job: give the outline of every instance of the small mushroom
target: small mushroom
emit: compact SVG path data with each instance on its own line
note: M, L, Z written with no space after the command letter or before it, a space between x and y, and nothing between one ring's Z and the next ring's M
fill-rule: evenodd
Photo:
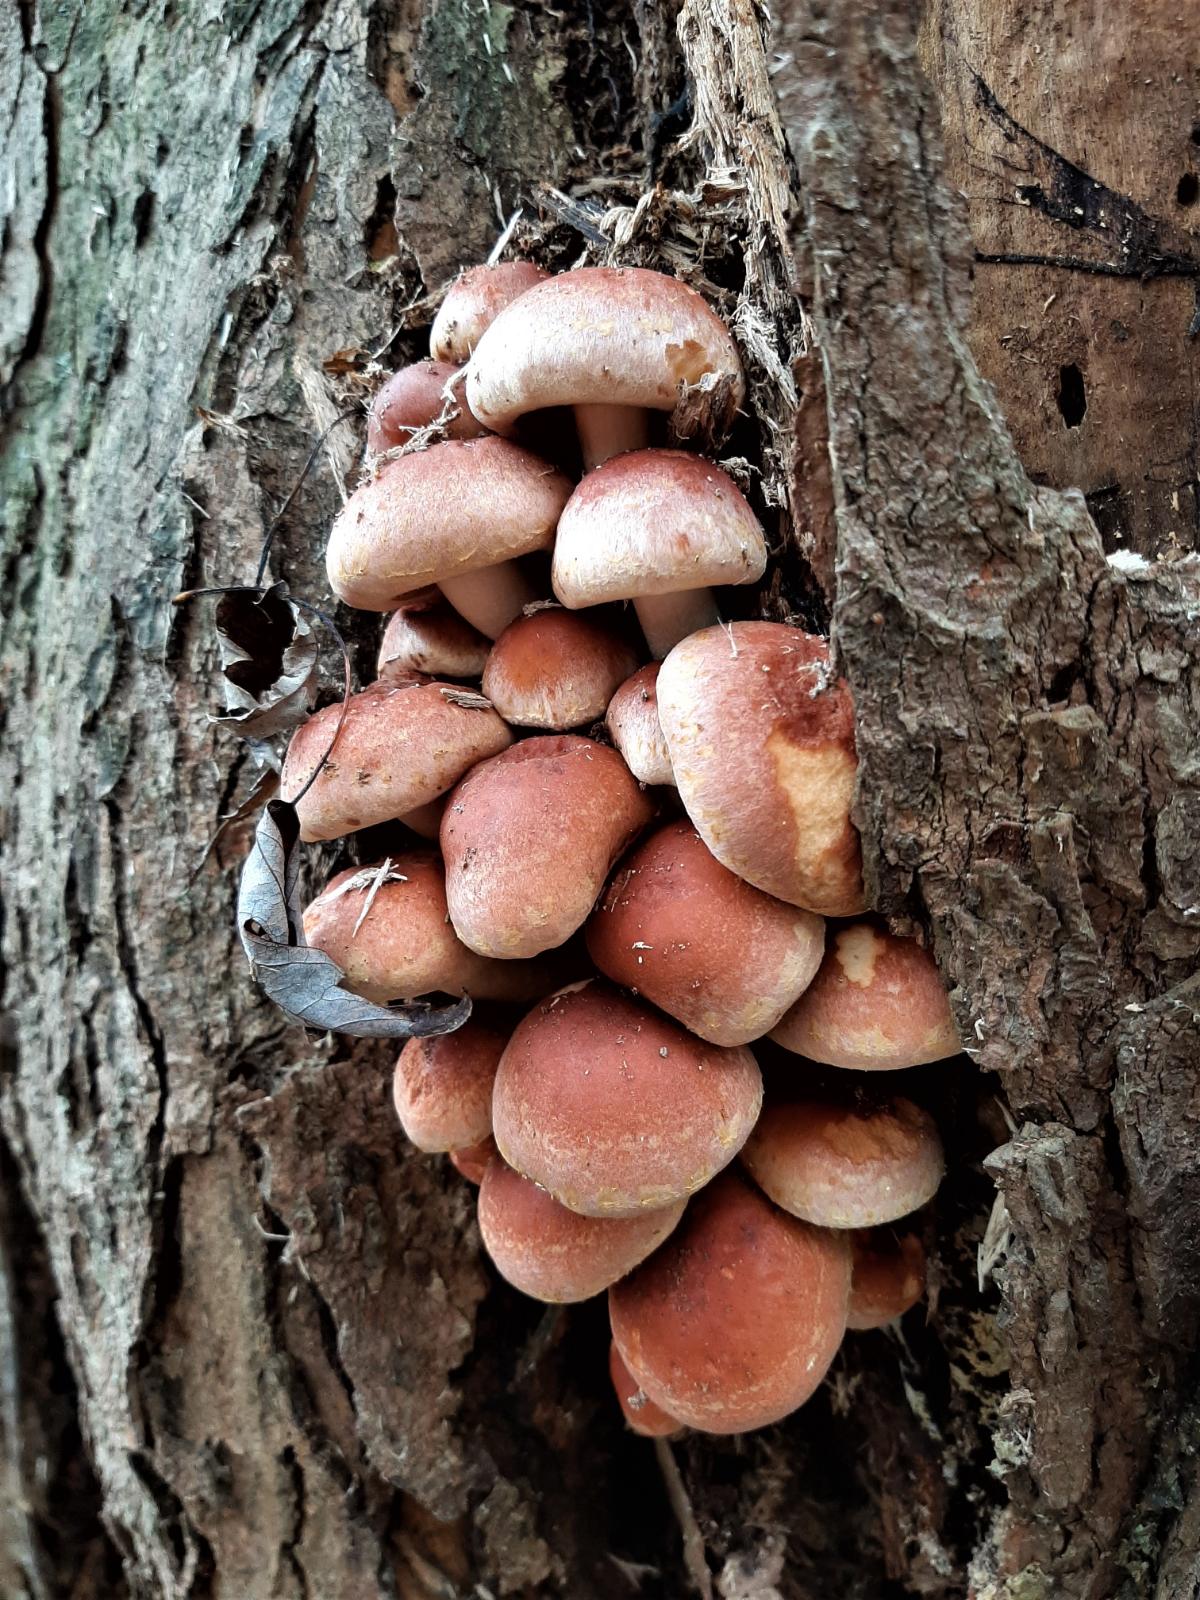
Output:
M431 355L440 361L458 364L466 362L485 331L506 306L549 276L544 269L529 261L518 260L474 267L465 269L447 291L432 326L430 337Z
M650 1401L628 1370L615 1343L610 1342L609 1372L619 1405L627 1424L634 1433L647 1438L670 1438L682 1432L682 1425Z
M675 647L662 665L657 685L659 715L681 801L708 848L729 870L774 897L827 916L848 916L863 909L860 843L849 814L857 775L852 701L845 682L832 676L827 642L780 623L736 622L700 631Z
M603 715L614 690L632 671L638 660L629 641L597 619L551 607L541 608L514 621L494 643L483 672L482 690L504 718L516 726L563 731L587 725Z
M493 1105L493 1133L504 1160L572 1210L595 1217L626 1217L672 1204L703 1186L738 1154L758 1116L762 1093L761 1075L750 1051L710 1046L645 1006L596 980L568 987L538 1004L515 1030L498 1068Z
M679 450L645 449L614 457L587 475L570 496L560 518L553 559L552 584L557 598L572 609L616 601L632 600L652 655L660 660L684 637L719 620L710 586L755 583L765 571L767 555L763 533L756 516L731 478L711 462Z
M509 759L483 761L453 791L444 815L441 834L450 915L460 939L479 954L505 959L531 956L561 945L586 919L615 860L653 816L653 807L615 751L578 736L554 735L529 738L505 752Z
M912 939L896 937L870 920L832 930L823 962L812 984L772 1031L771 1037L786 1049L818 1062L855 1070L899 1069L929 1063L958 1054L961 1046L938 969L928 951Z
M448 1152L450 1162L467 1181L477 1186L481 1184L484 1173L490 1160L498 1156L494 1140L490 1136L478 1144Z
M778 1210L739 1176L726 1172L692 1201L681 1224L656 1254L608 1292L613 1337L630 1374L653 1403L688 1426L716 1434L738 1433L774 1423L804 1403L818 1387L844 1335L851 1275L851 1252L847 1235L812 1227Z
M674 778L658 715L657 702L657 680L661 664L656 661L638 669L616 692L609 703L605 720L610 736L634 775L640 782L654 786L673 786Z
M448 921L442 864L433 852L414 850L376 864L339 873L304 911L303 926L308 944L327 953L346 974L345 988L379 1004L440 993L525 1003L549 990L561 977L544 963L488 961L460 943Z
M891 1229L880 1229L853 1235L853 1271L847 1320L848 1329L862 1331L881 1327L901 1316L920 1300L925 1288L926 1268L925 1253L919 1237L911 1233L897 1237Z
M372 401L367 420L367 449L372 454L377 455L411 442L413 435L431 426L449 412L444 426L444 438L469 439L479 437L487 431L470 412L460 386L456 396L447 387L462 369L446 361L424 360L399 369L384 382Z
M907 1099L897 1099L885 1105L863 1109L821 1101L772 1104L763 1113L742 1152L741 1161L769 1198L789 1213L825 1228L856 1229L891 1222L923 1206L936 1192L944 1172L943 1146L933 1117Z
M501 311L480 339L468 365L467 402L480 421L497 432L508 432L525 413L547 407L573 405L586 465L589 469L624 451L644 448L648 440L648 411L673 412L688 391L704 390L712 397L717 427L727 429L746 391L740 360L728 330L699 294L679 280L642 268L586 267L552 277Z
M689 821L669 823L638 846L621 863L606 894L587 924L587 949L597 967L615 982L638 992L702 1038L718 1045L743 1045L767 1033L813 979L825 951L823 919L764 894L724 868L709 851Z
M388 620L378 655L377 674L380 681L405 682L420 674L442 679L477 679L483 670L491 642L455 612L436 587L429 587L406 597Z
M491 1137L492 1094L496 1070L506 1042L504 1036L472 1019L452 1033L430 1038L410 1038L400 1053L394 1070L393 1099L399 1120L408 1139L422 1152L441 1153L474 1146Z
M575 1213L496 1157L485 1172L479 1194L478 1219L484 1246L500 1274L523 1294L551 1304L575 1303L599 1294L642 1262L670 1233L682 1216L686 1201L681 1199L659 1210L643 1211L627 1218L598 1218Z
M445 441L386 463L376 477L357 488L333 524L326 555L329 580L335 594L352 606L375 611L391 610L413 591L437 583L455 609L480 631L493 639L528 605L539 598L514 558L551 547L558 518L571 490L570 480L536 456L504 439L486 437L467 441Z
M395 684L378 682L351 696L331 755L307 789L299 794L329 748L343 710L340 702L323 708L300 725L291 738L283 765L280 790L285 799L300 794L296 806L304 842L336 839L376 824L401 818L445 793L472 765L512 745L512 732L493 709L459 704L457 686L434 683Z

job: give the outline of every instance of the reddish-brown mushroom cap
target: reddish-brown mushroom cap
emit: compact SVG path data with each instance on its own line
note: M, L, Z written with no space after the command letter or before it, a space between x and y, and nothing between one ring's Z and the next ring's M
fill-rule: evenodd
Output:
M605 720L610 736L636 778L645 784L673 786L674 778L658 715L656 686L661 663L656 661L639 669L614 694L609 704Z
M518 618L496 640L483 671L482 690L504 718L517 726L563 731L591 723L603 715L615 688L634 670L637 658L629 641L597 619L549 607Z
M537 457L504 439L486 437L474 440L443 442L386 463L376 477L356 490L334 523L327 550L328 576L334 592L349 604L366 610L389 611L414 589L451 581L533 551L551 548L558 518L571 490L570 480Z
M531 262L519 260L467 268L447 292L431 328L430 347L432 356L446 362L461 363L467 361L483 333L506 306L549 276L545 270Z
M533 737L512 747L505 760L485 761L472 770L453 793L443 818L441 837L451 918L461 940L482 954L505 959L534 955L562 944L586 919L615 860L652 817L653 807L615 751L575 735Z
M962 1049L940 976L931 955L914 940L894 936L870 921L832 930L820 971L810 986L772 1032L772 1038L787 1049L815 1061L856 1070L897 1069L929 1063L957 1054Z
M763 532L754 513L732 479L712 462L680 450L646 449L618 455L589 473L574 490L560 518L553 561L552 582L556 596L570 609L623 600L633 600L653 655L660 658L685 635L718 620L709 587L756 582L765 569L767 556Z
M457 704L442 691L459 694L457 686L442 683L374 683L351 697L333 753L296 804L303 841L343 837L380 822L389 822L445 793L470 767L512 744L512 731L493 710ZM307 718L292 735L279 784L284 798L299 794L330 745L342 710L340 701Z
M469 1182L477 1186L481 1184L483 1176L489 1162L498 1156L494 1140L490 1136L478 1144L448 1152L451 1163L460 1174Z
M522 1293L548 1303L576 1303L602 1292L642 1262L669 1235L682 1216L686 1202L683 1198L666 1207L623 1218L600 1218L574 1213L498 1157L487 1167L479 1193L478 1219L484 1246L500 1274Z
M487 431L469 411L461 383L448 393L447 386L462 369L446 361L425 360L397 370L384 383L374 397L368 414L367 441L368 450L377 454L411 442L413 435L445 417L443 428L444 436L451 439L469 439L479 437Z
M814 977L824 952L823 919L770 897L741 880L715 860L690 822L681 820L660 829L624 859L586 929L589 954L602 972L619 984L637 991L705 1040L722 1045L743 1045L767 1033Z
M699 294L680 281L646 269L591 267L560 274L533 288L499 314L478 343L468 368L468 400L474 414L488 427L507 431L524 413L549 406L590 404L672 412L686 389L701 385L726 388L724 411L730 421L745 392L740 360L728 330Z
M681 801L712 853L731 871L779 899L831 917L849 915L863 909L860 844L849 814L857 771L851 698L846 683L831 676L827 642L780 623L736 622L704 630L678 644L663 663L657 686L659 715Z
M820 1226L839 1229L863 1228L893 1221L923 1206L936 1192L944 1172L943 1146L933 1117L905 1098L871 1109L814 1101L775 1104L766 1108L742 1152L742 1162L770 1199L792 1214Z
M457 704L458 686L431 683L377 683L350 697L342 727L328 760L296 805L303 841L330 840L405 815L447 791L474 764L512 745L512 732L493 709ZM323 708L305 721L292 736L282 769L281 794L290 799L303 788L332 741L342 709L340 702Z
M438 1153L476 1145L491 1136L491 1107L495 1073L506 1042L504 1036L471 1019L453 1033L408 1041L401 1052L394 1071L393 1097L397 1115L408 1138L420 1151Z
M736 1156L752 1128L761 1106L761 1076L749 1050L717 1048L693 1037L672 1022L603 983L592 981L571 987L538 1004L515 1030L498 1069L493 1104L493 1133L504 1159L571 1209L590 1216L621 1217L668 1205L699 1189Z
M634 1433L650 1438L668 1438L682 1432L682 1425L650 1401L628 1370L614 1341L610 1344L609 1371L618 1402L627 1424Z
M437 588L431 587L408 596L389 619L380 647L377 669L379 679L391 682L410 680L414 675L429 675L439 678L478 678L484 669L491 642L454 611Z
M812 1227L778 1210L735 1174L724 1174L693 1201L676 1232L655 1255L609 1292L613 1337L630 1373L654 1404L691 1427L718 1434L742 1432L775 1422L805 1402L819 1385L844 1335L851 1271L848 1236Z
M853 1271L846 1328L859 1331L881 1327L901 1316L918 1302L924 1292L926 1272L925 1252L919 1238L911 1233L897 1238L889 1229L853 1235Z
M434 852L416 851L394 857L381 877L379 864L338 874L304 912L303 923L307 943L324 951L346 974L345 988L379 1004L433 993L469 994L476 998L526 1002L553 986L556 976L537 962L492 962L467 949L455 936L447 917L443 868Z

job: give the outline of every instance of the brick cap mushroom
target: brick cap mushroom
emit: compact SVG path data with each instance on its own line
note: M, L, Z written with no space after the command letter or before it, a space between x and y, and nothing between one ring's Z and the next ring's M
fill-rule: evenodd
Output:
M400 1053L393 1074L393 1100L399 1121L409 1141L425 1153L441 1153L476 1145L490 1137L492 1096L496 1070L507 1039L501 1034L472 1019L454 1032L434 1038L409 1040Z
M766 568L767 554L763 532L755 514L732 479L712 462L680 450L646 449L616 456L588 474L573 492L560 518L553 559L552 585L559 600L572 609L627 599L633 601L652 655L661 659L681 638L719 620L709 587L757 582Z
M773 1030L771 1037L784 1048L818 1062L854 1070L890 1070L926 1064L955 1055L962 1049L942 981L931 955L913 939L898 938L871 920L831 930L824 960L812 984Z
M857 772L852 703L847 685L831 675L827 642L786 625L766 622L735 622L701 631L677 645L663 663L657 683L658 710L680 798L709 849L732 872L774 897L827 916L848 916L863 909L860 843L849 815Z
M778 1210L740 1176L726 1172L692 1201L682 1222L658 1253L608 1292L613 1338L630 1373L654 1404L692 1428L721 1435L742 1432L776 1422L804 1403L819 1386L844 1336L851 1275L849 1236L813 1227Z
M689 820L663 826L625 857L587 927L587 949L597 967L608 977L653 1002L701 1038L720 1045L743 1045L766 1034L810 983L824 954L824 923L820 917L767 896L727 870L712 855Z
M702 386L715 392L719 422L726 430L746 392L741 363L729 331L700 295L676 278L640 268L584 267L548 279L501 312L480 340L468 366L467 395L472 412L488 427L504 433L529 411L555 406L574 406L586 463L591 467L624 450L641 448L647 441L645 411L673 412L688 389Z
M598 1218L574 1213L498 1157L486 1168L479 1194L478 1219L484 1246L500 1274L522 1293L547 1303L577 1303L599 1294L636 1267L660 1245L677 1224L687 1203L684 1199L625 1218Z
M649 1400L627 1368L614 1341L610 1343L609 1372L618 1403L628 1426L635 1433L646 1438L671 1438L682 1432L682 1426L677 1419L670 1416Z
M348 604L365 610L390 611L411 591L437 583L454 606L477 628L492 637L537 597L519 571L506 565L518 556L551 547L558 518L572 488L569 479L535 455L502 438L486 437L474 440L442 442L386 463L376 477L357 488L333 524L326 554L329 581L335 593Z
M477 1186L481 1184L484 1173L490 1160L499 1156L493 1139L489 1137L478 1144L448 1151L449 1160L456 1170L469 1182Z
M466 268L447 291L432 325L430 337L431 355L441 361L459 364L466 362L485 331L504 307L550 276L546 270L529 261L519 260Z
M615 751L576 735L551 735L526 739L505 752L508 759L483 761L454 790L444 814L441 833L450 915L460 939L482 954L504 959L531 956L563 944L587 918L614 862L653 816L653 807Z
M655 661L641 668L621 685L610 700L605 719L610 736L636 778L643 783L654 786L674 786L674 777L658 716L657 701L657 680L661 664Z
M331 756L295 805L304 842L336 839L375 824L400 818L433 800L457 782L470 767L512 745L512 732L493 709L457 704L458 686L434 683L377 683L350 697L341 729ZM282 768L281 793L286 799L302 790L329 746L342 711L337 702L310 716L292 735Z
M345 971L347 989L380 1004L438 993L526 1003L562 981L558 969L545 963L489 961L459 942L447 918L443 865L432 851L411 851L390 858L384 874L380 864L340 872L304 910L303 923L307 943L326 952Z
M752 1129L761 1105L762 1080L754 1057L746 1049L723 1049L698 1040L670 1020L603 983L589 979L542 1001L517 1027L500 1062L493 1101L494 1137L505 1160L572 1210L591 1216L625 1217L668 1205L698 1190L735 1157Z
M454 611L436 587L428 587L407 596L387 622L377 659L377 678L389 682L404 682L416 675L428 675L438 678L465 679L478 678L484 669L491 642Z
M908 1100L901 1098L873 1108L809 1100L768 1105L741 1153L741 1160L761 1189L781 1208L802 1219L826 1228L857 1229L895 1221L927 1203L935 1195L944 1173L943 1144L932 1116Z
M483 671L482 690L504 718L517 726L562 731L585 726L603 716L614 691L635 668L637 659L630 641L599 619L548 606L516 619L495 641Z
M411 443L414 435L436 423L446 413L447 419L443 426L444 438L467 439L479 437L487 431L468 410L461 382L453 392L446 388L463 369L447 361L423 360L397 370L386 379L372 400L367 419L367 449L377 455Z
M857 1332L882 1327L901 1316L919 1301L925 1291L926 1271L925 1251L920 1239L912 1232L898 1237L889 1228L856 1233L852 1239L853 1271L846 1327Z

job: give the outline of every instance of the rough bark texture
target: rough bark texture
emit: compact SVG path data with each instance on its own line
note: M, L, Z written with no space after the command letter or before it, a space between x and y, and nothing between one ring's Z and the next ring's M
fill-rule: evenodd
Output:
M9 420L1 464L3 1020L0 1056L0 1594L40 1600L497 1595L794 1597L976 1594L989 1600L1190 1593L1198 1582L1193 1357L1200 1284L1195 1068L1197 1057L1200 577L1193 560L1114 568L1105 546L1177 553L1193 544L1190 240L1155 171L1182 98L1124 142L1104 132L1107 103L1013 68L1033 30L1104 43L1123 71L1165 74L1181 37L1062 7L937 0L920 46L943 103L955 183L986 132L1040 193L1014 221L971 196L975 246L989 256L1085 256L1123 269L1065 278L1062 267L988 260L968 325L972 242L941 161L937 106L918 69L916 9L897 0L783 4L775 47L752 0L566 7L427 0L137 5L101 0L1 12L0 372ZM785 1425L741 1442L694 1439L659 1455L621 1431L606 1389L603 1308L544 1314L502 1289L481 1263L469 1192L440 1165L405 1152L387 1107L388 1052L287 1031L248 986L230 915L244 828L203 847L252 776L232 740L206 724L217 664L208 617L167 603L184 584L249 579L261 537L323 427L420 343L439 290L460 263L483 257L518 204L520 241L550 265L617 258L684 272L721 304L743 343L754 407L728 448L781 557L764 609L833 627L858 702L868 874L881 908L930 929L982 1075L912 1074L937 1107L956 1156L935 1224L932 1314L849 1343L821 1397ZM281 527L274 565L298 593L321 599L323 533L355 468L355 424L340 426ZM1064 307L1037 323L1033 400L1001 334L1050 271ZM1077 228L1065 156L1126 209ZM1071 439L1051 385L1073 363L1088 406Z

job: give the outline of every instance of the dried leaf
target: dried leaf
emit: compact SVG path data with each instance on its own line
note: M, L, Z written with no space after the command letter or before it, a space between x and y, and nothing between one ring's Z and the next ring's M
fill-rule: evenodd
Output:
M364 1038L400 1038L425 1037L450 1033L465 1023L472 1009L469 997L446 1007L385 1007L366 1001L341 987L345 974L326 954L305 944L298 894L299 824L294 807L282 800L269 801L257 825L254 846L243 870L238 897L238 930L255 978L266 994L291 1020L310 1028L328 1030Z
M207 843L188 881L193 881L229 828L252 815L277 793L280 781L278 772L268 768L258 774L249 792L236 806L234 810L221 817L216 830Z
M483 694L469 689L450 686L441 686L439 691L443 698L450 703L463 708L491 711L495 709L493 703Z
M669 441L712 456L731 430L737 412L735 379L729 374L706 373L695 383L681 386L679 398L669 420Z
M226 697L227 714L210 719L218 726L228 727L256 744L292 730L306 716L316 692L318 647L311 625L299 607L289 598L283 583L266 590L231 590L221 595L215 612Z
M371 359L368 351L359 346L349 346L337 350L322 360L321 367L327 373L336 377L356 372Z

